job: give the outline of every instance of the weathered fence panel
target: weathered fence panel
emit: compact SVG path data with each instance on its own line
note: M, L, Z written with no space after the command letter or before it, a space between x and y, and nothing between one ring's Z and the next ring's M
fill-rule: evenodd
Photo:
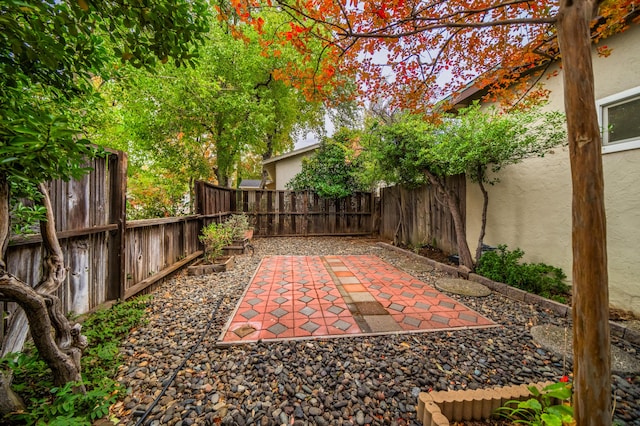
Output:
M119 293L120 279L114 271L121 271L120 248L117 244L124 223L120 214L113 211L124 205L124 200L126 184L123 179L126 175L126 154L113 152L102 158L95 158L86 165L94 169L81 179L68 181L57 180L49 183L48 188L53 207L57 233L64 256L64 262L67 268L67 277L57 292L65 310L79 314L84 313L107 301L115 298ZM6 256L8 271L29 284L36 285L40 279L43 252L41 235L36 234L23 237L14 237L10 242ZM5 314L0 329L1 340L14 312L19 308L14 303L3 303L0 307Z
M441 198L432 186L426 185L415 189L409 189L398 186L383 188L381 192L381 216L379 233L382 238L392 239L396 243L416 246L427 244L433 245L447 253L457 253L456 235L451 215L447 206L443 204ZM449 179L447 183L450 189L454 190L461 202L461 208L464 221L466 190L466 180L462 174Z
M202 215L209 219L214 218L223 219L233 213L236 208L236 190L211 184L203 181L197 181L195 186L196 198L195 206L196 214Z
M200 216L191 216L131 221L127 223L125 238L127 243L126 247L125 278L126 282L124 295L125 299L143 291L163 278L191 261L202 254L198 237L201 225Z
M301 235L305 236L326 235L357 235L370 234L374 232L372 219L373 211L373 198L371 193L360 192L339 200L323 199L314 193L306 191L297 192L291 191L249 190L247 194L249 200L255 197L256 203L249 202L248 208L244 212L255 218L255 236L292 236Z
M124 153L112 152L105 158L96 158L88 164L93 170L81 179L67 182L57 180L48 184L56 223L57 235L65 257L64 262L68 269L66 280L57 292L65 310L79 314L85 313L110 300L125 299L144 291L194 259L202 253L198 237L202 224L201 216L132 221L126 222L126 179L127 159ZM10 243L6 258L9 271L26 282L34 285L39 282L43 251L41 235L36 234L23 237L14 237ZM12 303L2 303L3 319L0 323L0 342L18 305ZM210 202L209 207L214 209L232 200L231 193L216 195Z
M374 201L373 195L368 192L358 192L349 197L338 200L323 199L316 194L308 191L238 190L216 186L203 182L197 182L197 213L203 217L206 223L213 221L222 221L231 214L242 213L249 215L254 227L254 235L262 237L271 236L309 236L332 235L366 235L376 232L373 225Z

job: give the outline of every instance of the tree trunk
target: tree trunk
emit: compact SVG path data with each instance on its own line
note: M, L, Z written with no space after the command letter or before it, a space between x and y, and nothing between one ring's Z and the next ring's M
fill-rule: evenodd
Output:
M6 175L0 173L0 273L6 270L6 254L10 233L10 226L9 205L10 201L9 184ZM11 384L13 376L11 370L0 371L0 414L18 411L25 408L24 402L11 388ZM3 349L2 356L6 355Z
M403 193L404 191L402 187L398 185L398 208L399 218L394 235L394 239L393 244L397 246L404 242L403 237L406 233L406 229L404 225L404 216L405 218L404 212Z
M39 294L48 295L56 291L64 281L66 276L66 270L64 266L63 254L56 235L55 226L55 220L51 203L47 188L44 184L40 184L38 188L43 196L43 204L46 209L46 221L40 223L41 234L46 253L42 261L43 270L40 282L34 287ZM9 326L2 343L2 354L3 356L9 353L21 351L24 345L28 332L28 319L26 313L22 310L17 310L12 316ZM9 201L7 197L7 206Z
M603 172L601 154L601 139L597 118L593 85L594 79L591 58L590 22L598 4L592 0L561 0L557 26L559 45L563 63L565 109L567 120L573 191L572 239L573 253L573 296L574 400L574 415L578 425L606 426L611 424L611 385L609 311Z
M29 330L40 355L52 370L54 381L58 385L81 380L80 360L82 352L86 346L86 338L80 334L81 327L77 324L72 326L65 316L58 298L51 295L62 283L66 276L63 260L63 254L56 235L53 211L47 189L43 183L38 186L43 196L43 203L46 210L46 221L41 223L41 233L46 254L43 260L43 275L39 283L33 288L8 272L5 260L5 252L9 237L10 221L8 210L10 197L8 184L5 176L0 176L0 243L2 250L0 261L0 300L14 302L22 307L13 314L8 330L2 343L2 354L21 351ZM0 410L16 411L21 401L13 396L10 388L12 377L11 373L1 373L0 395L7 395L6 404L0 404ZM79 391L85 391L82 386Z
M25 313L29 321L29 330L39 354L51 369L55 385L62 385L71 381L81 381L80 368L80 358L82 351L86 346L86 340L80 333L80 325L70 327L66 318L61 311L59 299L54 296L48 296L39 294L27 284L3 270L0 276L0 299L18 303ZM52 327L55 331L55 340L51 333Z
M446 204L452 216L454 227L456 234L456 240L458 247L459 264L467 268L472 272L474 269L474 262L466 238L466 227L463 219L459 200L456 194L447 188L445 180L440 180L437 176L426 170L425 173L429 180L436 188L442 192Z
M266 137L266 148L262 155L262 161L265 161L269 159L273 156L273 135L269 133ZM269 175L266 169L263 164L262 170L261 177L260 189L266 189L267 182L269 177Z
M482 216L481 228L479 237L478 241L478 245L476 249L476 256L475 261L478 262L482 254L483 241L485 236L486 230L487 216L489 199L488 194L483 182L484 174L481 170L482 166L478 166L478 184L482 193L483 197Z

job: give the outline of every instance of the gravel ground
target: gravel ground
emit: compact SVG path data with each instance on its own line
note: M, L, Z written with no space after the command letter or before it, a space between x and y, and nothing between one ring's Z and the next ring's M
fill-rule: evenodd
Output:
M123 424L168 425L218 424L301 425L418 425L415 416L418 392L431 390L470 389L557 379L571 371L571 364L537 346L529 333L530 327L537 324L568 325L566 319L496 294L483 298L452 296L503 326L496 328L370 337L351 337L216 347L216 340L263 256L268 255L310 255L373 254L430 284L445 275L403 254L376 246L374 240L350 238L272 238L254 240L255 256L238 256L233 271L201 277L178 276L156 288L148 308L148 323L132 332L121 348L124 358L118 379L128 391L128 395L111 409ZM613 376L616 419L623 425L640 425L640 375L625 377ZM626 342L613 340L619 347L638 356L636 348ZM152 405L167 384L166 392Z

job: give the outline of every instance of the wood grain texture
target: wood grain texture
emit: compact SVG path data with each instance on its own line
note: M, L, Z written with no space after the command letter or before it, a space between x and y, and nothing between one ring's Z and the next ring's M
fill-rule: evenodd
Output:
M448 253L458 253L454 223L448 208L430 185L412 189L407 189L400 186L394 186L381 189L380 234L382 238L413 246L425 244L431 244ZM465 213L466 183L464 176L456 176L449 179L448 184L451 190L456 194L460 201L463 218Z
M377 232L373 227L373 195L368 192L357 192L348 197L337 200L323 199L316 194L306 191L240 190L225 188L204 183L197 183L197 213L206 218L205 225L213 221L220 222L232 214L243 213L248 214L254 227L254 235L260 237L275 236L344 235L362 235ZM236 211L234 206L241 210Z

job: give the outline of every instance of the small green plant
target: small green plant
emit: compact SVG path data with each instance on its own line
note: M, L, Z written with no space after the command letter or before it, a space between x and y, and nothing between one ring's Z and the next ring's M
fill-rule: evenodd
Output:
M249 222L249 217L243 214L234 214L222 223L222 227L228 228L231 235L232 240L240 240L244 238L245 232L251 228Z
M520 259L524 256L524 252L518 248L512 251L508 250L506 245L499 245L495 251L486 252L480 257L476 269L477 273L495 281L499 281L532 293L564 303L569 292L570 288L564 281L566 277L562 269L542 263L520 263Z
M568 424L573 423L573 411L570 405L572 393L571 384L564 380L547 386L540 391L534 386L528 387L533 397L525 401L508 401L503 407L499 407L496 412L498 415L509 419L515 423L531 425L532 426L563 426L563 423Z
M79 383L68 383L63 386L54 386L49 368L32 345L27 345L22 353L10 354L0 359L0 370L12 369L14 378L11 388L22 397L27 405L26 411L9 414L5 420L12 424L39 425L90 425L94 420L108 416L109 407L115 403L123 390L114 379L120 364L119 344L131 329L144 321L147 296L130 301L117 303L110 308L93 313L83 322L83 333L87 338L89 345L81 358L83 381L86 390L85 394L74 392Z
M218 224L214 222L203 228L199 237L200 241L204 244L205 248L204 258L208 261L213 262L218 258L222 256L224 247L230 245L233 239L231 227L225 226L222 224Z

